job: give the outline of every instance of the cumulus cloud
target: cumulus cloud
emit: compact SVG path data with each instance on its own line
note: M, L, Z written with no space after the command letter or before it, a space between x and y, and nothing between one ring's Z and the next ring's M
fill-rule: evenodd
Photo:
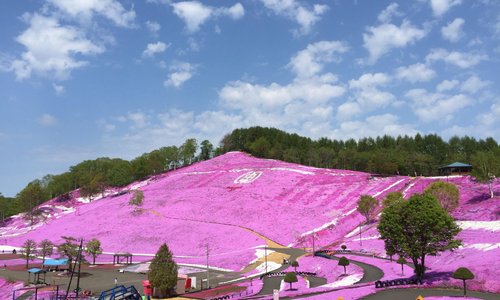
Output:
M49 127L53 126L57 124L57 119L53 116L49 114L43 114L38 120L39 124L43 125L41 126Z
M455 51L450 52L447 50L441 48L439 49L433 49L426 57L426 61L429 62L439 61L443 61L448 64L451 64L463 69L469 68L476 65L482 61L488 59L488 56L483 54L466 53Z
M443 92L451 90L455 88L459 83L459 81L457 80L445 80L443 81L437 85L436 90L439 92Z
M146 21L145 23L147 28L150 32L154 34L158 33L161 29L161 25L159 23L152 21Z
M84 32L74 27L60 25L57 19L36 14L24 14L24 20L29 24L29 28L19 35L15 40L27 49L22 53L20 58L12 60L9 64L8 70L15 72L16 76L19 80L30 78L33 73L47 76L62 80L67 78L70 74L72 70L85 66L87 62L76 58L87 55L95 55L104 51L104 47L96 44L86 38Z
M462 27L465 22L462 18L456 18L455 20L449 23L448 24L448 25L441 28L441 33L443 37L451 42L457 42L463 35Z
M170 68L171 73L168 75L168 79L164 83L165 86L168 87L172 86L176 88L180 87L194 75L196 70L196 66L190 63L186 62L175 62Z
M405 67L401 67L397 68L396 73L396 77L400 79L408 81L412 83L421 82L426 82L430 80L435 77L436 73L435 71L425 64L418 63Z
M399 5L396 3L392 3L386 7L378 16L378 20L383 23L387 23L391 22L393 16L399 17L402 16L402 13L398 11Z
M460 88L461 91L473 94L483 89L491 84L491 82L481 80L477 75L473 75L468 78L468 79L464 81Z
M148 44L142 55L146 57L153 57L155 54L164 52L170 45L168 45L164 43L159 41L160 42L152 43Z
M115 25L123 27L133 27L136 15L134 10L127 11L122 5L121 3L115 0L47 0L50 3L61 11L74 18L80 19L84 21L88 21L92 19L94 15L101 15L112 21Z
M466 95L462 94L450 95L439 93L430 93L423 89L414 89L407 92L406 95L412 102L412 107L415 114L424 122L428 122L440 120L449 121L453 119L455 113L464 108L473 104L472 99Z
M335 62L339 62L342 58L338 55L348 51L349 47L344 42L336 41L322 41L309 45L303 50L299 51L296 55L292 57L288 65L298 77L310 77L316 75L322 71L324 63Z
M175 14L184 21L186 28L189 33L193 33L199 30L202 25L211 18L216 18L220 16L227 16L234 20L240 19L244 16L245 12L243 5L239 3L237 3L230 7L222 7L216 8L202 4L201 2L195 1L183 1L181 2L171 3L171 5Z
M353 94L353 98L339 106L337 113L337 117L341 120L346 120L351 118L354 116L374 110L374 109L386 106L394 101L395 99L394 95L388 92L382 91L380 88L390 83L391 77L384 73L365 73L357 79L349 80L349 87Z
M308 34L311 30L315 23L321 20L321 16L328 10L328 5L323 5L315 4L311 7L307 7L302 4L296 0L261 0L265 7L270 10L275 14L279 16L283 16L292 20L298 23L301 28L298 30L294 31L294 34L301 35Z
M368 63L374 63L381 57L389 52L394 48L402 48L412 44L421 39L427 34L425 30L415 27L408 21L405 19L399 27L393 24L384 23L378 26L371 26L366 29L367 32L363 34L364 47L368 50L369 54Z
M454 6L458 5L462 3L462 0L430 0L430 4L434 15L437 16L441 16Z
M365 120L352 121L342 122L339 128L334 130L332 134L332 138L339 139L347 139L352 138L357 139L370 136L372 137L384 135L385 134L393 136L402 135L414 135L419 132L410 124L400 124L398 117L392 114L381 114L367 117Z

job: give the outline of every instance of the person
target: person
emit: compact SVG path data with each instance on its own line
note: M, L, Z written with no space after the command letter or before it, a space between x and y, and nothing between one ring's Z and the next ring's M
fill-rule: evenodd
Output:
M114 281L115 285L116 288L118 281L116 277L115 277Z

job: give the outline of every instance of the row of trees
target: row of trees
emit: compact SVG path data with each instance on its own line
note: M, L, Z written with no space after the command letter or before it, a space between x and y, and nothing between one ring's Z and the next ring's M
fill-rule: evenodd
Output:
M219 150L223 153L236 150L244 151L258 157L271 158L318 167L357 170L380 174L422 175L426 176L437 175L438 167L448 164L455 161L467 162L485 169L475 168L479 173L500 176L500 145L492 138L476 140L472 137L453 137L446 141L435 134L393 137L386 135L374 138L339 140L324 138L316 140L285 132L274 128L253 127L245 129L236 129L222 139Z
M357 170L388 175L436 175L440 166L456 161L471 163L473 167L473 175L482 182L490 182L490 196L493 197L492 178L500 177L500 146L493 138L478 140L471 137L453 137L446 142L436 134L392 137L385 135L381 137L373 138L338 140L323 138L315 141L309 138L289 133L274 128L253 127L245 129L236 129L222 139L217 150L210 141L205 140L198 144L197 140L192 138L186 140L180 147L172 146L164 147L144 154L130 161L120 159L102 158L84 161L70 168L68 172L57 175L47 175L30 183L17 195L14 204L10 201L9 208L3 209L3 202L0 196L0 207L5 217L21 212L28 212L27 217L32 221L38 212L33 208L57 195L60 202L69 199L69 192L79 188L82 195L91 198L110 186L123 186L138 180L199 161L209 159L216 155L236 150L244 151L258 157L270 158L319 167Z
M112 159L107 157L84 161L70 168L68 172L56 175L47 175L31 182L21 191L17 195L15 199L4 199L0 194L0 208L2 213L0 217L5 218L20 212L26 212L27 219L34 221L39 213L36 209L40 204L56 196L58 201L63 202L70 199L70 192L79 188L81 196L92 198L102 192L108 187L118 187L127 185L134 181L162 173L169 170L188 165L196 161L211 159L215 153L214 147L210 141L205 140L198 144L197 140L192 138L186 140L180 147L172 146L164 147L144 154L130 161L116 158Z
M56 248L60 256L68 258L68 264L71 265L73 261L77 256L79 246L76 239L72 237L63 237L64 243L57 245L47 239L42 240L38 245L34 240L30 239L26 240L22 246L22 253L26 259L26 268L29 268L29 261L34 259L37 256L41 256L44 264L45 262L45 258L54 254L54 248ZM85 248L85 252L93 257L93 264L95 264L95 260L98 255L102 253L101 242L97 239L93 238L86 243Z

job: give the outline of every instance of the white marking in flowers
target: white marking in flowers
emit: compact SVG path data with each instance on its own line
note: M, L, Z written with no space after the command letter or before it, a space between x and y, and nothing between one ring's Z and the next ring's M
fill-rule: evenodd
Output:
M240 176L235 180L234 181L235 184L248 184L253 182L259 178L263 173L264 172L258 171L250 171Z

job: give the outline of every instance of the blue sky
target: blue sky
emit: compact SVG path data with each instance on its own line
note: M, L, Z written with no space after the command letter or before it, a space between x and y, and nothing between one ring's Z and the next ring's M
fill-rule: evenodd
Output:
M500 55L500 2L493 0L342 1L256 0L229 1L109 0L4 0L0 5L0 192L12 197L30 181L43 175L61 173L80 161L105 156L129 159L162 146L179 145L187 138L208 139L217 144L222 136L235 128L254 126L271 126L314 138L325 137L337 139L358 138L367 136L436 133L446 138L466 135L482 138L491 136L500 141L499 59Z

